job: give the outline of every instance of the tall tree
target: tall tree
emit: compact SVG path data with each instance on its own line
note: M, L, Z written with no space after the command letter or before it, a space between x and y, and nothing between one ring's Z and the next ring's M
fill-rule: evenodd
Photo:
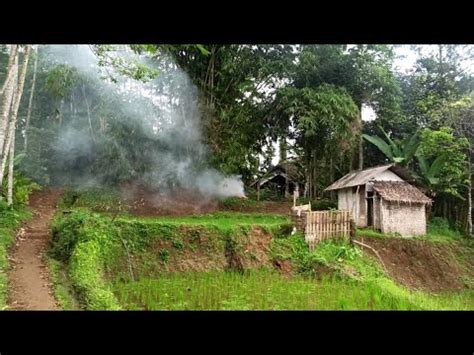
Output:
M450 102L454 102L461 99L464 95L468 95L474 88L474 82L468 66L463 62L472 60L472 55L463 53L463 46L445 45L433 46L427 54L418 48L419 57L415 66L415 70L403 79L405 88L405 98L402 106L406 115L419 126L437 129L445 125L446 115L445 109Z
M9 157L9 167L8 190L8 205L12 205L13 201L12 195L13 189L13 172L14 152L14 148L16 125L19 107L23 92L24 85L31 49L31 44L26 46L20 73L16 83L16 86L12 104L11 116L9 125L8 136L4 149L1 163L0 180L0 187L2 183L4 171L7 158Z
M6 135L7 135L9 119L9 115L11 108L15 82L14 76L17 71L17 67L15 65L15 61L17 60L18 50L18 45L11 45L9 53L9 58L6 77L3 85L2 92L3 93L0 110L1 110L0 121L0 163L2 162Z
M474 92L470 96L465 97L458 101L450 103L447 108L447 116L450 118L446 121L452 125L457 136L463 138L466 142L466 153L467 159L466 164L467 180L466 178L467 187L466 200L467 200L466 223L466 231L469 235L473 235L472 206L472 182L474 163Z
M274 128L273 92L287 76L294 56L291 46L253 45L213 45L200 47L183 45L166 48L180 66L187 72L202 94L202 109L207 141L213 152L213 165L223 172L241 174L246 181L250 180L258 165L257 155L263 151L268 135L276 140L278 133Z
M327 83L346 88L358 108L359 118L353 126L359 131L358 167L363 168L362 130L363 126L361 114L363 105L367 104L373 107L377 115L386 119L399 115L399 103L401 94L399 86L392 69L392 62L394 58L393 47L384 45L359 45L355 46L339 45L307 45L302 47L299 66L295 69L294 82L295 87L317 87L323 83Z
M24 146L23 148L25 152L27 151L28 147L28 131L30 123L31 115L32 111L33 97L35 92L36 78L37 69L39 53L37 52L35 56L35 58L33 70L33 75L28 104L27 117L26 115L25 125L24 142Z
M306 173L306 179L310 198L315 198L318 194L318 165L329 152L336 154L336 150L340 154L351 146L348 142L353 136L350 129L358 115L358 109L354 102L345 89L336 87L332 85L325 84L316 89L305 88L299 89L287 87L279 91L279 105L284 114L291 120L291 124L297 129L296 141L303 148Z

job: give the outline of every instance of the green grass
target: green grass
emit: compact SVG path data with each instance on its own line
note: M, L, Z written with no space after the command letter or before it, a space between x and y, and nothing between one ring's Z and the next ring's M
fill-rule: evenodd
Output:
M21 222L31 217L31 213L24 208L20 207L16 209L4 208L0 209L0 309L5 309L7 301L7 289L8 283L7 276L7 272L9 265L7 252L9 247L13 242L15 238L15 232Z
M290 260L296 272L295 277L288 279L270 271L246 270L247 276L221 271L198 273L168 274L167 264L174 258L180 258L184 249L192 250L194 237L207 236L204 253L223 258L229 240L236 252L240 253L246 239L246 234L239 234L237 226L243 227L258 224L270 228L287 223L286 217L229 213L199 216L142 218L126 216L118 218L112 223L110 216L91 212L81 209L74 209L72 213L56 218L53 230L53 248L68 266L70 279L82 302L87 309L473 309L472 293L436 296L410 291L394 283L383 271L377 261L364 255L359 248L345 241L328 241L318 244L314 251L310 252L303 235L278 234L272 239L269 254L272 260ZM121 255L123 260L125 244L132 257L133 270L139 281L133 281L124 265L114 269L117 260ZM154 240L168 241L169 245L157 250L148 248ZM333 278L320 277L321 266L330 271Z
M327 241L319 244L313 252L309 251L302 235L273 238L270 254L274 260L290 260L296 269L296 275L290 278L284 277L272 270L246 270L244 276L234 272L221 271L176 273L161 273L151 277L144 277L136 281L120 280L110 283L110 287L124 309L173 310L181 309L185 310L228 309L243 310L290 309L294 310L315 309L327 310L360 309L403 310L474 309L474 293L470 291L450 294L432 295L417 291L411 291L397 284L386 275L376 261L367 257L357 248L346 242ZM321 265L326 267L324 274L319 274ZM325 272L332 270L331 277Z
M66 270L66 266L62 263L56 260L49 258L48 263L49 274L53 285L54 294L56 299L63 310L76 310L80 308L76 299L75 298L73 290L69 280L68 281Z
M66 264L69 278L85 309L474 309L473 292L467 292L435 296L409 290L397 284L388 277L375 259L365 256L358 247L342 241L329 241L321 243L311 253L301 234L290 236L289 220L288 216L230 212L188 216L138 217L121 213L113 222L112 215L105 213L93 213L88 209L74 208L66 214L59 212L54 222L52 255ZM245 275L225 271L229 245L235 255L247 261L251 255L245 251L251 225L257 225L272 233L273 237L268 255L272 261L290 260L295 272L294 278L286 278L273 271L263 270L245 268ZM209 271L197 272L170 273L170 266L191 261L203 263ZM358 230L358 236L388 237L372 230Z
M71 256L69 277L71 281L81 298L82 303L86 305L87 309L96 310L120 310L121 308L116 299L109 288L105 283L103 276L103 270L104 266L102 259L103 252L99 243L96 239L95 240L79 243Z
M145 218L139 218L131 216L121 216L112 221L111 216L103 213L94 213L87 209L75 208L65 215L59 210L53 224L51 256L67 265L69 278L76 291L80 301L88 309L121 309L105 280L107 275L117 273L125 277L131 276L129 267L133 267L133 273L140 274L168 270L168 263L179 258L184 249L189 252L199 249L200 255L216 267L221 267L230 248L244 258L250 258L253 254L249 253L244 255L242 246L248 241L249 226L256 225L280 234L282 226L288 226L288 218L284 216L234 213L222 213L198 216ZM156 241L164 243L158 251L151 248ZM132 264L130 258L128 254L133 256Z
M356 236L359 237L369 237L384 238L389 236L386 234L384 234L376 230L368 228L357 228L356 231Z
M126 283L114 283L115 294L126 309L167 310L292 310L315 309L365 309L369 308L390 309L391 300L371 294L372 290L359 287L354 283L325 279L319 282L301 277L285 278L275 272L267 270L249 272L246 276L231 272L218 272L170 274L163 275L158 279L144 279L136 282Z
M446 219L438 217L433 217L429 224L427 226L427 231L426 235L415 237L412 239L419 240L424 240L432 242L449 243L457 242L469 246L474 246L471 239L462 235L459 231L452 229ZM403 238L397 233L384 234L379 231L369 228L357 228L356 232L356 236L361 237L388 238Z
M221 202L223 206L228 208L232 208L241 207L239 208L248 207L254 207L259 205L259 201L252 199L246 198L248 199L244 199L236 197L231 197L225 199Z
M134 310L300 310L402 310L433 309L473 309L473 294L463 295L443 295L438 299L415 293L403 292L396 293L388 291L375 282L360 282L335 278L323 278L319 280L298 276L288 279L273 271L267 270L249 271L246 275L230 272L221 272L166 274L156 279L144 279L134 282L117 282L113 284L114 291L124 308Z
M183 216L167 216L145 217L125 216L121 216L116 220L129 221L137 221L157 223L163 223L177 225L200 225L207 226L211 225L221 229L231 229L237 226L242 226L257 225L267 227L273 227L283 224L290 223L289 217L283 215L261 214L250 214L235 212L219 212L219 213L199 215Z
M427 227L427 235L421 238L435 242L449 243L456 242L460 242L464 244L468 244L470 239L465 237L458 231L454 230L450 228L449 223L446 219L438 217L433 217Z
M109 212L124 211L126 210L122 203L119 191L115 189L93 188L85 190L75 190L70 188L65 191L59 205L60 208L83 207L89 208L94 211L101 212Z

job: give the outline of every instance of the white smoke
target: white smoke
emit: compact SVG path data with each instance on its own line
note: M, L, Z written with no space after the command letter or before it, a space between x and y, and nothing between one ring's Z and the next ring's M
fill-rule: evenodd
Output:
M66 64L73 67L99 87L102 94L115 99L118 115L139 124L146 135L158 143L148 170L140 177L147 183L162 190L176 186L194 189L207 197L216 197L220 198L235 196L244 197L244 186L239 176L226 176L213 169L203 167L208 159L208 150L202 139L202 128L198 91L186 73L182 70L168 57L164 56L152 62L123 48L113 54L141 61L148 65L152 64L159 72L157 78L146 84L120 75L111 68L103 68L99 67L97 58L89 46L83 45L70 46L52 45L44 48L48 57L57 64ZM86 157L91 154L90 148L91 138L87 127L69 127L61 131L56 146L56 153L66 161L78 155ZM104 71L113 72L119 83L113 83L103 78Z

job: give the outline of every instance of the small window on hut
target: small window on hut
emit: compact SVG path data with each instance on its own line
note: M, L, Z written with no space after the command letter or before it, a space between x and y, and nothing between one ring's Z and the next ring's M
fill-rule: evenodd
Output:
M352 188L352 192L355 194L357 191L357 186L353 186Z

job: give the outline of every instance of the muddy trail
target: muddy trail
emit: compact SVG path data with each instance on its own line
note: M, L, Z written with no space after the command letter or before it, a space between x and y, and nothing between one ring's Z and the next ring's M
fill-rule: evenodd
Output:
M50 235L50 225L56 209L57 203L62 193L62 189L43 189L45 190L35 192L30 196L28 206L34 217L23 224L17 235L16 242L9 251L9 258L11 267L8 274L9 283L8 298L8 303L9 309L18 310L55 310L59 308L53 294L52 287L50 283L44 254Z

